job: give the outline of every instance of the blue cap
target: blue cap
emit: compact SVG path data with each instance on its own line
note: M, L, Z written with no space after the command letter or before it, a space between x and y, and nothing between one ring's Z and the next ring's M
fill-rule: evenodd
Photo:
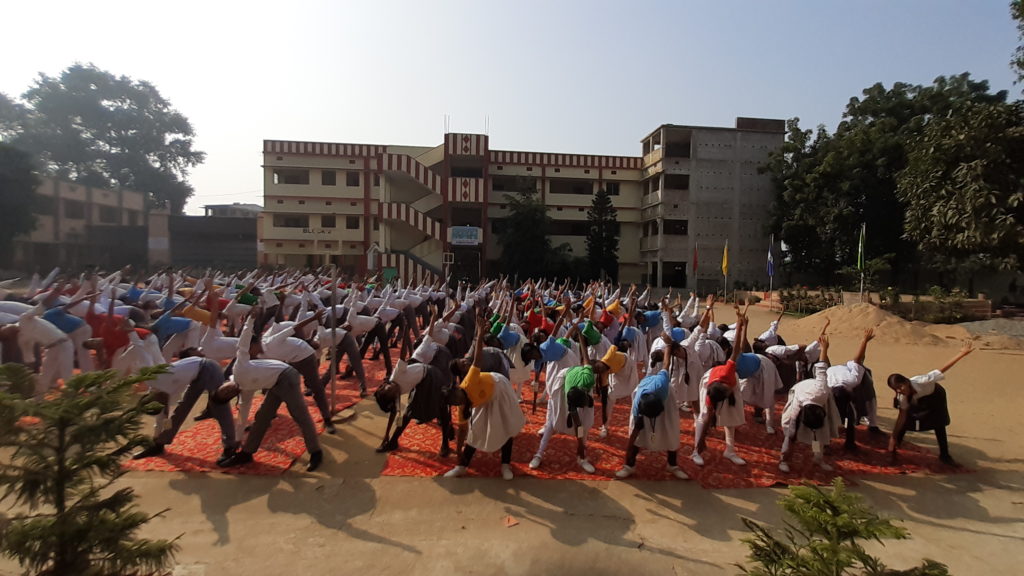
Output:
M687 336L686 330L680 327L673 327L670 333L671 338L674 342L678 343L682 342Z

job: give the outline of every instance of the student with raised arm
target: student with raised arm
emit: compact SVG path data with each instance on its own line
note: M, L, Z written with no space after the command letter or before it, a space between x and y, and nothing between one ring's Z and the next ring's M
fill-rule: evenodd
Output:
M506 481L514 478L510 464L514 437L522 430L526 420L521 410L510 382L502 374L481 372L480 367L484 347L483 340L485 331L484 320L481 316L476 323L473 364L460 385L457 395L466 408L472 408L468 420L460 423L460 427L468 426L468 433L459 457L458 465L446 473L444 477L459 477L465 474L477 450L492 452L501 450L501 474Z
M832 438L837 437L841 419L827 381L828 353L829 344L828 337L822 333L818 340L821 362L816 363L812 368L815 377L798 382L790 389L788 399L782 415L782 429L784 437L780 457L779 470L786 473L791 472L788 461L792 443L799 440L812 446L814 462L825 471L829 471L833 468L824 461L822 446L827 446Z
M722 425L725 429L726 449L722 455L736 465L747 464L735 451L735 429L745 423L743 396L738 388L737 371L737 361L740 356L741 346L733 346L731 355L724 365L716 366L704 374L701 384L700 397L700 412L695 423L694 451L690 458L700 467L705 463L701 454L706 448L705 435L709 426ZM737 340L741 342L745 335L747 319L737 308Z
M908 378L895 372L888 377L888 385L896 394L893 405L900 411L889 442L888 449L894 462L897 457L897 451L907 431L934 431L940 454L940 461L951 466L957 465L949 453L946 428L950 423L950 419L945 389L938 383L945 378L945 373L974 350L971 341L967 340L957 355L941 368L925 374Z
M260 352L260 337L254 333L255 318L249 316L239 337L239 342L233 374L233 380L222 385L214 395L214 401L226 403L241 393L245 394L239 416L238 429L245 429L252 398L256 391L266 390L264 400L255 417L251 430L242 446L240 451L219 460L217 465L229 467L251 463L282 401L286 405L289 413L300 429L310 458L307 470L312 471L319 467L324 457L318 439L315 425L307 408L300 384L301 376L296 369L281 361L251 359Z
M846 438L844 446L847 451L857 451L855 438L857 425L859 416L856 407L856 389L864 384L865 371L864 362L868 344L874 337L874 329L870 328L865 331L859 347L854 359L846 363L829 367L827 371L828 382L841 416L846 426Z
M616 478L625 479L635 473L636 461L641 448L654 451L666 451L668 469L672 475L679 479L688 480L688 476L677 466L677 453L680 445L679 412L676 408L675 392L672 385L669 373L671 354L663 353L662 370L647 376L638 384L634 392L629 424L629 434L624 465L616 474ZM669 335L663 333L662 338L670 339Z

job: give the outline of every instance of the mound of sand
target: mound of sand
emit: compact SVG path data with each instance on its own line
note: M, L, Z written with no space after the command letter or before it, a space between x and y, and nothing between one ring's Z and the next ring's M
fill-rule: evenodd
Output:
M1024 340L1003 335L991 335L979 336L958 325L931 324L918 321L910 322L870 304L855 304L830 308L790 323L795 328L802 331L817 333L827 320L831 320L828 333L845 336L856 337L869 328L875 327L875 341L899 344L936 346L960 346L965 339L975 340L977 346L986 348L1024 350Z

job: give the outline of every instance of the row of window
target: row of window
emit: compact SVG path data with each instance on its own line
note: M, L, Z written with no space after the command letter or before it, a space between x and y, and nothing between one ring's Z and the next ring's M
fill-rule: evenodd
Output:
M664 235L688 235L688 220L663 219ZM642 237L658 236L658 222L653 220L642 224Z
M273 219L273 223L274 227L285 228L310 228L310 219L309 215L286 214L274 214ZM337 219L336 215L330 214L322 214L320 217L320 228L337 228ZM362 216L345 216L345 228L349 230L357 230L361 228ZM373 230L379 230L379 221L375 216L373 219Z
M273 184L306 185L310 184L310 169L284 168L277 168L273 170ZM322 186L336 186L338 182L337 170L320 170ZM345 171L345 186L350 187L359 187L361 184L361 173L356 171ZM373 174L373 186L380 187L380 174Z
M86 218L87 205L81 201L70 199L62 199L62 218L82 220ZM41 215L52 216L56 214L57 200L54 196L36 195L33 209L34 213ZM121 209L115 206L99 205L97 218L100 223L107 224L121 224ZM128 211L128 225L133 226L138 225L139 212L133 211Z
M551 236L587 236L590 229L590 225L588 221L553 221L548 224L547 234ZM507 220L503 218L494 218L490 219L491 227L492 234L503 234L507 229ZM617 222L613 225L618 234L621 225Z

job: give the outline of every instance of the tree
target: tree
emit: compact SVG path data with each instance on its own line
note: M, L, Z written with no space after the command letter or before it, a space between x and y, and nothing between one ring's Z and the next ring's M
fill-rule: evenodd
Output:
M615 282L618 276L618 253L620 229L617 219L617 212L607 191L602 188L597 191L592 200L592 204L587 213L588 231L586 238L587 259L592 277L597 278L605 275Z
M797 122L791 122L788 143L771 156L763 170L771 174L776 190L773 230L787 246L786 260L815 276L814 281L830 284L836 282L838 271L856 261L858 232L863 222L867 228L866 254L870 255L893 254L890 264L894 278L906 280L916 275L919 257L915 243L905 237L904 215L905 207L896 192L898 177L907 164L908 145L921 135L928 123L969 102L980 104L1006 102L1006 92L989 93L988 82L972 80L967 73L950 77L939 77L929 86L894 83L890 89L879 83L864 90L861 98L851 98L833 136L820 127L813 139L809 131L800 130Z
M498 234L498 242L502 249L501 259L504 273L512 275L518 275L522 278L537 278L545 276L548 271L547 265L552 255L552 248L548 232L550 218L547 214L547 208L537 196L536 191L525 187L517 192L504 195L508 204L509 214L505 219L503 231Z
M1013 59L1011 61L1011 67L1017 75L1017 83L1024 81L1024 0L1011 0L1010 4L1011 16L1016 23L1020 42L1015 51Z
M15 145L36 155L45 170L58 177L91 186L110 188L123 187L145 192L152 206L169 206L173 213L180 213L193 190L187 181L189 170L203 162L206 154L193 149L194 130L186 117L172 107L152 84L122 76L118 77L92 65L74 64L55 78L42 74L22 97L26 106L26 117L23 129L12 141Z
M893 570L864 550L861 541L876 541L881 543L883 539L907 539L908 531L877 514L865 505L860 496L846 491L843 481L837 477L830 492L813 485L791 487L789 495L779 501L788 518L780 538L775 530L747 518L741 519L752 535L742 540L750 549L748 557L753 567L737 566L746 574L754 576L806 576L811 575L834 576L857 575L874 576L948 576L947 566L926 558L921 566L908 570Z
M936 263L947 269L988 267L1002 269L1018 269L1024 258L1024 101L1011 103L964 103L948 113L929 122L920 137L910 144L908 166L900 176L898 190L901 201L906 204L906 236L920 244L921 249Z
M35 218L33 214L35 191L39 183L28 154L9 145L0 143L0 264L8 264L12 254L12 242L15 237L31 232L35 227Z
M154 517L134 508L135 497L131 488L114 488L122 473L121 462L135 448L148 442L141 433L143 412L156 406L132 401L132 386L163 371L153 368L136 377L122 379L112 371L86 373L73 378L51 397L41 402L30 398L33 386L32 375L23 365L7 364L0 367L0 465L0 480L5 488L2 497L30 513L9 516L0 528L0 551L33 572L53 575L92 574L98 576L147 573L168 567L178 546L173 541L136 538L137 530Z

